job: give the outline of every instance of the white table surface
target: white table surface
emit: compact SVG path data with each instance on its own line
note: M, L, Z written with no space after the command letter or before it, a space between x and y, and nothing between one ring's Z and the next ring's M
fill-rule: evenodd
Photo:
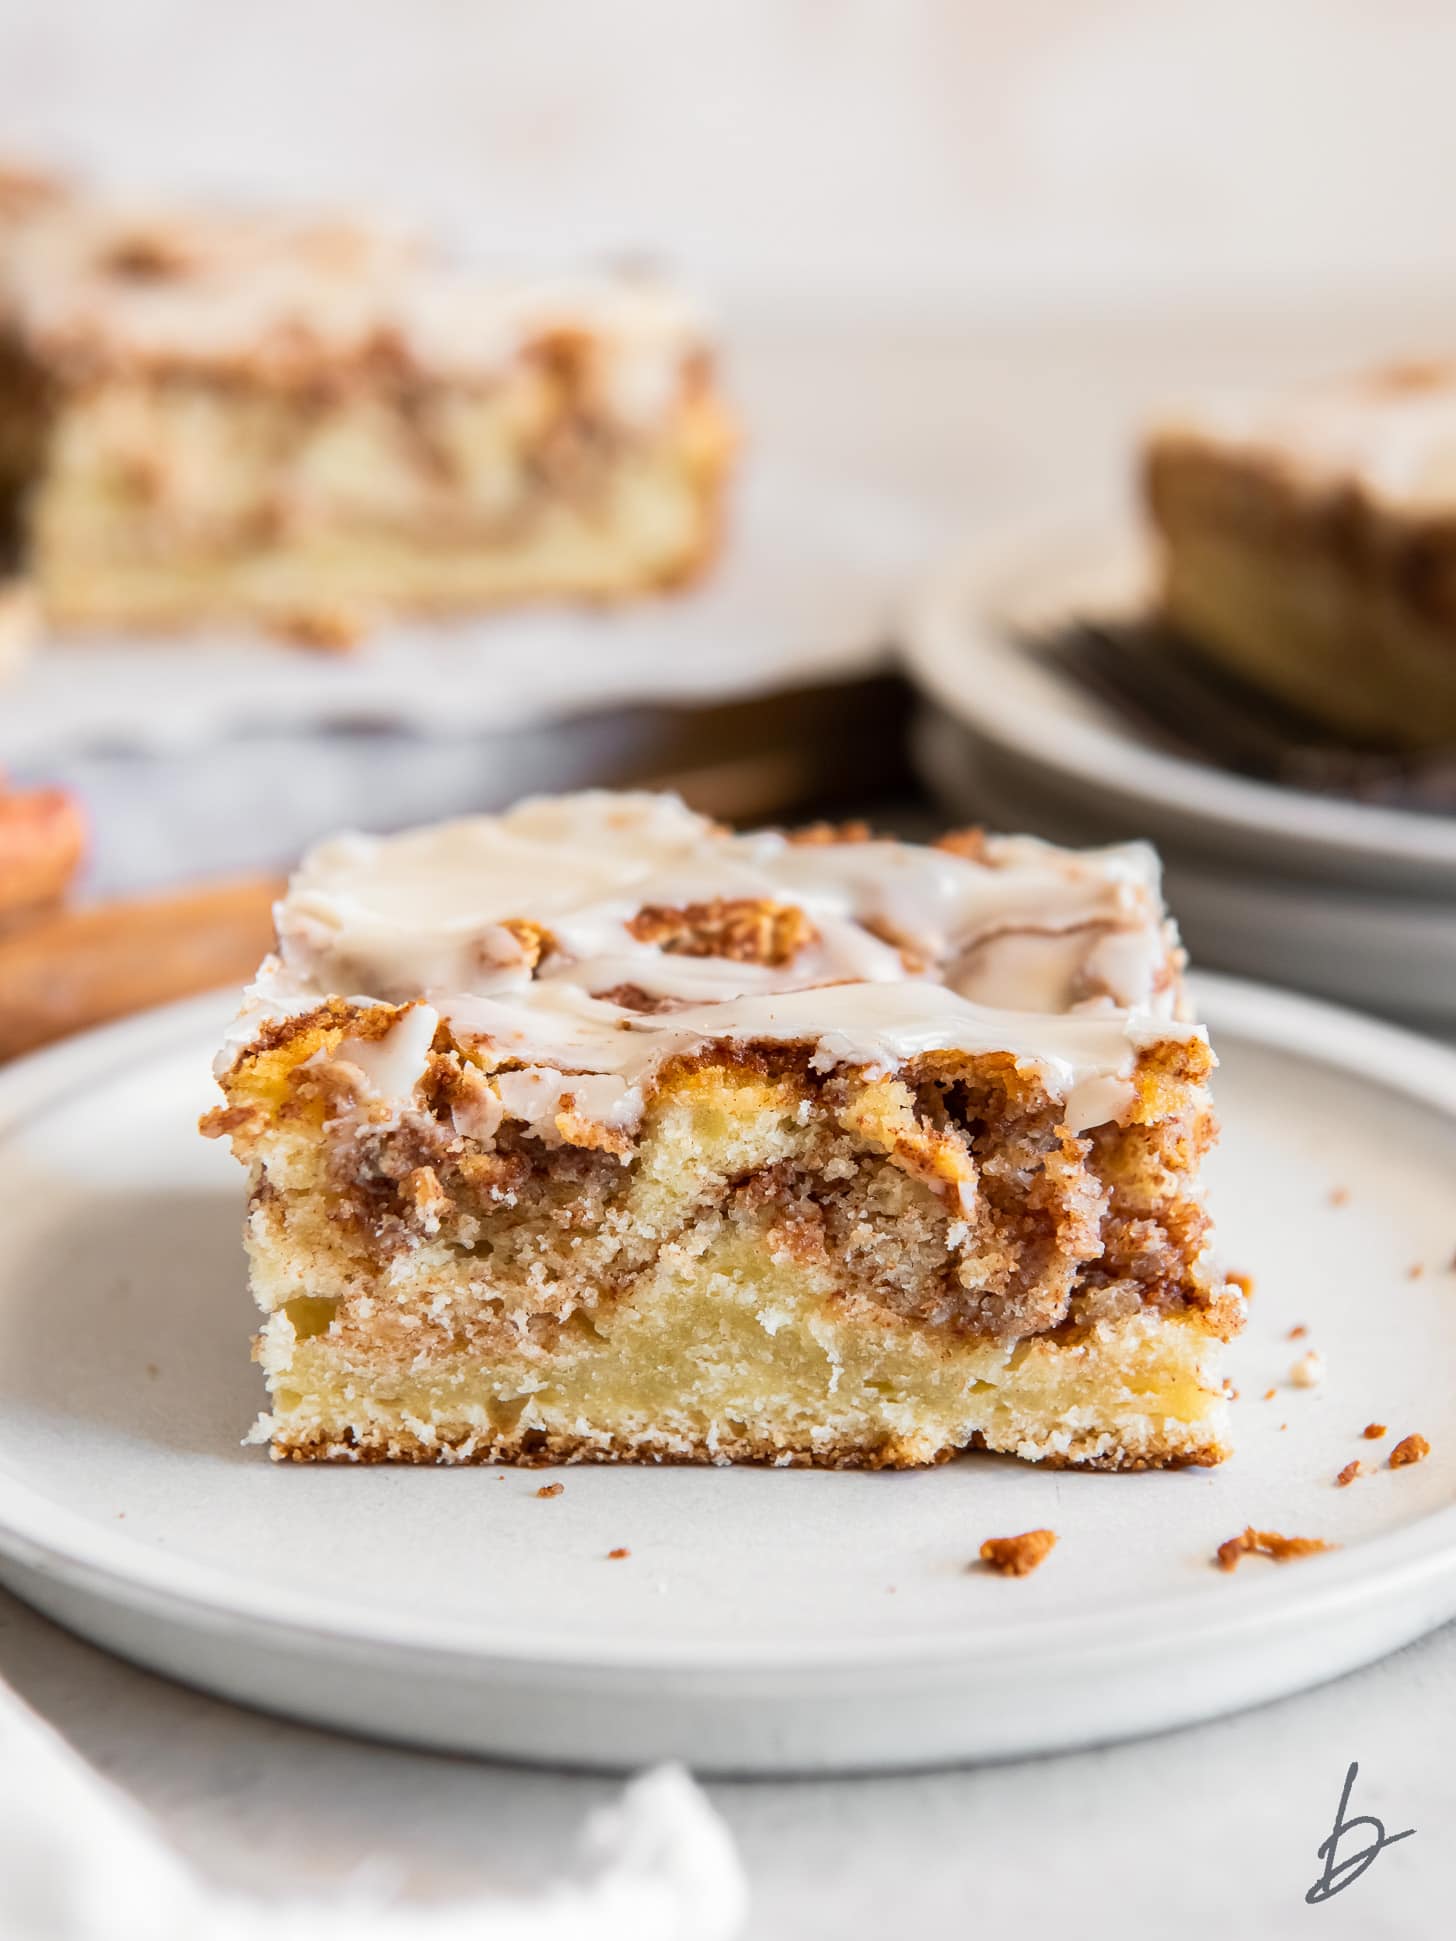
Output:
M976 1770L890 1778L708 1784L738 1843L753 1885L752 1937L847 1941L880 1933L930 1941L998 1931L1036 1937L1064 1920L1081 1941L1118 1937L1221 1941L1241 1932L1276 1940L1309 1932L1428 1941L1450 1904L1450 1830L1456 1823L1456 1771L1448 1754L1456 1693L1456 1626L1323 1690L1224 1721L1142 1743ZM88 1758L152 1809L175 1842L213 1876L260 1891L340 1882L365 1857L379 1856L403 1869L413 1890L432 1893L489 1881L522 1886L560 1871L585 1812L616 1791L616 1781L378 1748L235 1709L115 1662L0 1594L0 1666L22 1696L60 1727ZM1383 1852L1363 1878L1318 1910L1304 1904L1351 1759L1360 1761L1354 1806L1416 1836Z
M984 1770L871 1780L713 1784L709 1789L738 1841L755 1888L754 1937L961 1937L1005 1923L1031 1941L1058 1919L1082 1940L1288 1934L1432 1937L1450 1917L1456 1765L1448 1755L1456 1697L1456 1626L1342 1683L1248 1715L1144 1743ZM1434 299L1419 313L1367 301L1250 329L1209 320L1155 333L1144 327L987 327L879 340L741 331L737 382L751 415L777 445L898 489L924 516L927 553L979 517L1117 492L1129 419L1170 388L1449 339L1456 302ZM397 1861L428 1892L495 1879L526 1883L558 1870L587 1808L613 1791L615 1782L387 1750L244 1713L113 1662L0 1594L0 1672L91 1759L155 1811L172 1837L212 1873L256 1887L338 1881L371 1854ZM1361 1762L1354 1808L1418 1830L1323 1908L1304 1905L1350 1760Z

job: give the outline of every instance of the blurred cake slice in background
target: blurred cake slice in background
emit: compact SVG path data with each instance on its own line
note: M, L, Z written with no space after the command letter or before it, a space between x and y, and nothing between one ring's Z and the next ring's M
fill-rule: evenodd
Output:
M1166 418L1152 430L1144 446L1144 492L1162 547L1162 601L1167 618L1215 661L1342 735L1363 743L1429 748L1456 743L1456 363L1397 367L1260 400L1228 400Z
M452 612L541 597L614 599L686 581L712 556L733 442L702 322L681 296L646 277L603 273L574 280L500 279L365 227L335 222L112 206L18 174L0 207L0 506L52 623L152 627L241 618L335 647L388 611Z

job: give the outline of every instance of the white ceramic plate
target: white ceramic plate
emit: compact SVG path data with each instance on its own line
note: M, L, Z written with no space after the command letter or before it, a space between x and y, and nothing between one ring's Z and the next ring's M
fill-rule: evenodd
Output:
M1456 896L1456 818L1359 803L1252 780L1163 751L1140 739L1115 711L1096 702L1067 676L1024 651L1023 640L1076 616L1133 612L1146 605L1151 578L1146 550L1130 531L1052 528L1003 532L968 546L942 565L914 597L901 628L910 668L919 685L942 706L1027 769L1120 816L1161 843L1198 845L1237 863L1380 888Z
M231 734L384 724L434 735L471 735L636 704L724 700L861 674L885 657L901 588L923 558L920 523L901 503L844 483L752 466L732 500L724 553L699 588L603 609L549 606L436 624L398 623L367 636L350 655L321 654L256 635L80 636L42 643L22 673L0 688L0 763L35 764L64 751L97 747L151 750L192 747Z
M1297 1690L1389 1651L1456 1613L1456 1275L1456 1055L1360 1019L1250 987L1213 981L1201 993L1225 1062L1219 1086L1227 1133L1213 1173L1228 1258L1258 1276L1252 1322L1233 1359L1238 1455L1221 1470L1127 1476L1057 1473L988 1457L902 1474L571 1468L561 1498L540 1501L541 1471L277 1468L238 1441L260 1399L239 1247L240 1188L230 1158L191 1129L209 1098L208 1053L230 1007L213 999L143 1017L11 1067L0 1086L0 1577L47 1613L126 1656L237 1699L358 1731L485 1753L616 1767L675 1753L706 1769L764 1771L893 1767L1032 1752L1156 1730ZM1345 1546L1283 1569L1254 1559L1230 1577L1210 1567L1214 1546L1249 1523ZM983 1538L1044 1525L1060 1532L1058 1550L1034 1578L1008 1582L966 1568ZM1354 1456L1377 1463L1410 1430L1431 1439L1429 1461L1335 1489L1333 1475ZM1328 1361L1322 1388L1288 1387L1296 1322ZM1383 1444L1359 1437L1372 1416L1391 1426Z
M1195 962L1301 989L1339 1002L1359 1005L1444 1034L1456 1032L1456 894L1404 895L1239 867L1223 868L1191 849L1162 845L1165 890ZM925 704L913 731L917 767L952 817L1035 834L1075 846L1123 840L1136 831L1124 815L1052 787L944 711Z

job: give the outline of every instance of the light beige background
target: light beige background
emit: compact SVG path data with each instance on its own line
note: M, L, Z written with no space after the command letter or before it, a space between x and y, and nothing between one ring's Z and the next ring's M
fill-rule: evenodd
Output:
M642 247L668 253L726 296L778 305L840 303L875 312L1058 299L1118 307L1135 298L1288 291L1444 273L1452 266L1451 184L1456 178L1456 8L1439 0L512 0L5 0L0 7L0 140L65 155L138 179L391 203L510 254Z

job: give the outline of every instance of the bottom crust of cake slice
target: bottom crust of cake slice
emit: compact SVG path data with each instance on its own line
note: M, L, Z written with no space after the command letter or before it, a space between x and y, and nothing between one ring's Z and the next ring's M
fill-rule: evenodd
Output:
M253 1432L277 1460L540 1464L629 1460L669 1463L761 1462L782 1466L915 1467L977 1447L1045 1463L1113 1469L1216 1463L1227 1455L1225 1393L1216 1369L1222 1344L1203 1313L1150 1311L1015 1341L850 1315L830 1282L802 1263L771 1258L760 1235L732 1228L702 1243L675 1245L611 1312L578 1313L548 1355L433 1358L427 1370L375 1365L330 1340L327 1304L296 1297L271 1316L259 1344L274 1403Z

